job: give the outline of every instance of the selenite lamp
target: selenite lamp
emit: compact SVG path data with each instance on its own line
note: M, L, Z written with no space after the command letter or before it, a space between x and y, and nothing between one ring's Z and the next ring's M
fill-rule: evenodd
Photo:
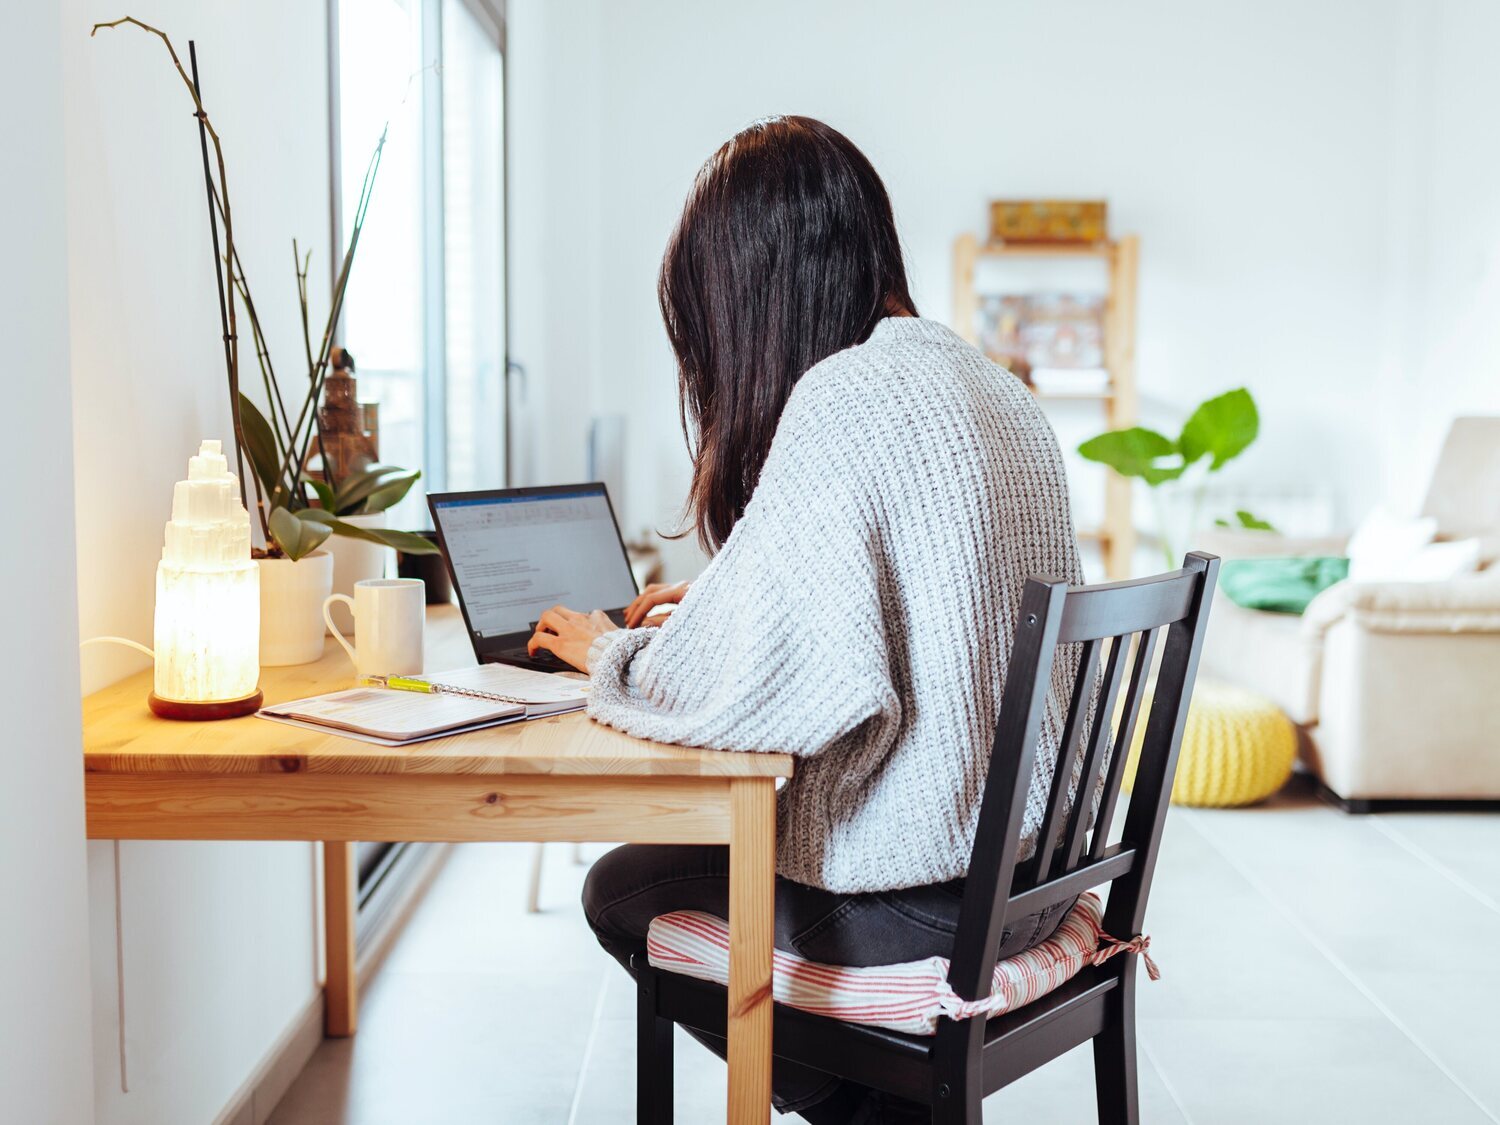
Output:
M251 557L250 522L219 440L204 440L197 455L189 460L188 478L175 484L171 520L166 524L164 546L156 577L154 690L148 699L152 711L164 718L198 720L226 718L252 713L262 704L259 688L259 569Z

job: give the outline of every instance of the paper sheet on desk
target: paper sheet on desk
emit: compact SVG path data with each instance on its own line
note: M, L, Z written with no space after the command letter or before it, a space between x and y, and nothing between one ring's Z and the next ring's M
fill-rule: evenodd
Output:
M517 714L443 731L433 735L404 739L390 739L356 731L333 728L326 725L305 721L281 715L269 713L263 710L257 716L281 724L389 748L402 748L441 738L464 734L501 725L513 724L524 721L524 716Z
M262 708L261 717L294 720L304 725L367 736L398 743L445 734L509 719L522 719L526 713L525 706L457 696L358 688Z

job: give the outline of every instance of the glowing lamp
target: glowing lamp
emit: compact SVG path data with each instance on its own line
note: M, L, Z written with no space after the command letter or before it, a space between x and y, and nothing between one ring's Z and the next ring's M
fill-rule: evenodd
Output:
M259 569L251 557L249 517L239 498L237 478L230 471L219 440L204 440L198 454L190 459L188 478L175 484L171 520L166 524L164 546L156 577L154 690L148 701L153 712L166 718L199 720L225 718L255 712L263 700L259 689Z

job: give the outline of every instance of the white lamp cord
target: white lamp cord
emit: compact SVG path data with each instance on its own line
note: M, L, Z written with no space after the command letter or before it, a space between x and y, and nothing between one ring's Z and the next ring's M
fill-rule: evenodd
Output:
M80 648L91 645L109 643L123 645L137 650L154 660L156 655L152 649L136 641L121 637L113 636L99 636L80 641Z
M121 843L117 838L113 843L114 910L116 952L118 1045L120 1064L120 1085L122 1093L129 1093L126 1044L125 981L121 881ZM154 652L151 648L127 638L112 636L101 636L80 641L80 648L96 644L112 643L134 648L154 660Z

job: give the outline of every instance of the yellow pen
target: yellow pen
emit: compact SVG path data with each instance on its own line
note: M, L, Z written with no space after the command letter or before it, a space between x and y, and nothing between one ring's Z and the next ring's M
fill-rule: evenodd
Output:
M370 675L361 678L364 685L380 686L395 690L408 691L431 694L440 693L440 689L429 682L408 677Z
M499 693L448 685L410 677L369 675L360 677L362 685L379 686L400 691L461 697L486 701L526 705L527 699Z

